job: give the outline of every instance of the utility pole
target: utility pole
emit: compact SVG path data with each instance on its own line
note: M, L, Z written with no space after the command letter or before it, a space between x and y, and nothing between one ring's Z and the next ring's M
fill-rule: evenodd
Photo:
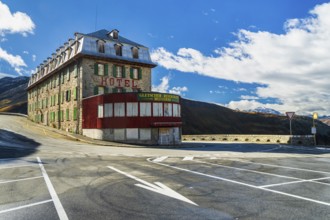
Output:
M314 139L314 144L316 147L316 131L315 120L319 119L318 118L318 113L314 112L313 115L313 126L311 130L312 135L313 133Z

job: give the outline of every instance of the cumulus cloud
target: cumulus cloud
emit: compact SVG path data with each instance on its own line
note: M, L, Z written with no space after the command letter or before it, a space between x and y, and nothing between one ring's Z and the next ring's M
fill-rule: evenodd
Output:
M26 65L24 61L21 57L22 56L16 55L17 56L8 53L8 52L4 50L0 47L0 61L1 59L7 62L13 67L15 68L26 67Z
M157 92L166 93L170 93L180 95L186 95L182 92L187 92L188 90L189 89L185 86L181 87L174 87L170 88L169 81L170 83L170 76L165 76L161 79L161 83L158 85L153 85L152 87L152 91Z
M33 54L32 57L33 62L37 61L36 60L36 55Z
M23 36L27 36L27 34L33 34L33 31L35 27L35 25L29 16L25 13L17 11L18 12L12 13L10 10L8 6L0 1L0 35L4 35L7 33L19 33L23 35Z
M329 90L330 80L329 74L330 66L330 2L317 6L309 12L311 16L301 19L289 19L284 23L284 34L277 34L265 31L252 31L241 29L236 34L237 40L230 43L228 47L219 48L214 51L216 56L206 56L196 49L190 48L182 48L175 54L166 50L165 48L158 48L152 52L152 59L160 65L168 69L173 69L184 72L189 72L216 78L248 83L257 83L261 86L256 89L256 95L261 99L273 98L278 99L280 104L265 104L259 103L254 100L243 100L229 103L228 106L235 108L247 105L259 105L273 108L279 111L295 111L301 114L307 114L317 110L320 114L330 114L330 94ZM254 106L249 106L248 109L252 109Z

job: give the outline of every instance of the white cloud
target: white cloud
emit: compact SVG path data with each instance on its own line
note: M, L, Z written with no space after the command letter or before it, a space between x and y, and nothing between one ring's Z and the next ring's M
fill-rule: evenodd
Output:
M37 61L36 60L36 55L33 54L32 57L33 62Z
M18 12L12 13L11 12L8 6L0 1L0 35L3 35L7 33L19 33L23 35L23 36L27 36L27 34L33 34L33 31L35 27L35 25L29 16L25 13L17 11Z
M0 38L0 42L4 42L9 40L6 38ZM1 36L0 35L0 37L1 37Z
M259 98L260 97L245 95L241 95L241 97L240 98L244 100L258 100Z
M161 83L158 85L157 86L153 85L152 87L152 91L156 92L165 93L170 93L180 95L186 95L182 92L187 92L188 90L189 89L185 86L181 87L172 87L170 90L169 80L170 82L170 76L165 76L161 79Z
M330 114L330 94L329 90L330 80L329 74L330 66L330 2L317 6L310 12L311 16L303 19L290 19L284 23L284 34L277 34L265 31L259 31L255 32L246 30L240 30L237 34L237 40L229 44L229 47L220 48L215 50L216 56L206 56L196 49L188 48L182 48L178 50L177 54L172 53L163 48L158 48L152 52L152 59L160 65L168 69L175 69L184 72L189 72L212 77L240 82L262 84L263 86L257 88L256 95L261 98L276 98L281 104L268 104L273 105L271 108L281 111L295 110L300 114L307 114L313 111L317 111L321 114ZM252 101L243 100L239 102L229 102L228 107L234 104L247 105L245 104L266 106L265 104Z
M23 54L29 54L29 52L27 51L23 51Z
M5 73L1 73L0 71L0 79L4 77L14 77L12 75Z
M4 50L0 47L0 61L1 59L9 63L12 67L17 68L22 67L26 67L26 65L24 61L21 57L22 56L16 55L17 56L8 53L8 52Z

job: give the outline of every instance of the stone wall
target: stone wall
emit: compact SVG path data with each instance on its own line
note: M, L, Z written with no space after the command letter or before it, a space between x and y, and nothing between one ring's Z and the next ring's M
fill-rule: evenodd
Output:
M202 142L206 141L215 142L235 142L258 143L281 144L290 144L292 139L292 144L299 145L314 145L314 140L312 135L296 135L292 136L288 135L225 135L215 134L213 135L182 135L182 140L185 141L195 141Z

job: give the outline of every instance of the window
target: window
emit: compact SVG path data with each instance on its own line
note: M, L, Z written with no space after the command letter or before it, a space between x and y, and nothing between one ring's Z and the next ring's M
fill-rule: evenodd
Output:
M66 93L66 100L68 103L71 99L71 90L67 90Z
M68 67L66 71L67 71L67 75L66 73L67 77L67 81L70 81L70 72Z
M108 92L106 90L108 89L102 86L95 86L94 89L94 95L105 94L105 92Z
M119 78L125 78L126 76L125 72L125 68L124 66L120 66L114 65L113 68L113 76Z
M79 70L77 66L78 65L74 65L74 77L77 78Z
M115 44L114 46L116 53L117 56L122 56L122 45L118 44Z
M111 103L107 103L105 104L104 105L104 117L112 117L113 115L113 104Z
M144 129L140 128L139 131L140 136L140 140L151 140L151 129Z
M99 40L97 41L98 47L98 52L101 53L105 53L105 43L103 41Z
M113 32L112 30L112 35L113 39L118 39L118 31L114 30Z
M125 105L127 105L127 116L130 117L138 116L138 103L136 102L129 102Z
M124 117L125 115L125 103L114 103L114 116L117 117Z
M138 59L139 57L138 51L139 52L137 47L133 47L131 48L132 52L132 56L134 59Z
M104 64L96 63L94 65L94 74L97 75L101 76L108 75L108 64Z
M160 117L158 116L163 116L163 106L162 104L164 103L153 103L153 116L158 117L156 116Z
M60 119L63 123L64 119L64 110L61 110L60 115Z
M126 89L125 88L117 87L118 88L113 88L113 93L125 93L126 91Z
M141 102L140 105L140 116L142 117L151 116L151 103L147 102Z
M164 103L164 116L172 117L172 104L170 103Z
M180 105L178 104L173 104L173 117L180 117L181 116L180 109Z
M98 105L98 118L103 118L104 116L104 112L103 105Z
M141 79L142 77L142 72L141 68L136 68L134 67L130 69L130 78L133 79Z

